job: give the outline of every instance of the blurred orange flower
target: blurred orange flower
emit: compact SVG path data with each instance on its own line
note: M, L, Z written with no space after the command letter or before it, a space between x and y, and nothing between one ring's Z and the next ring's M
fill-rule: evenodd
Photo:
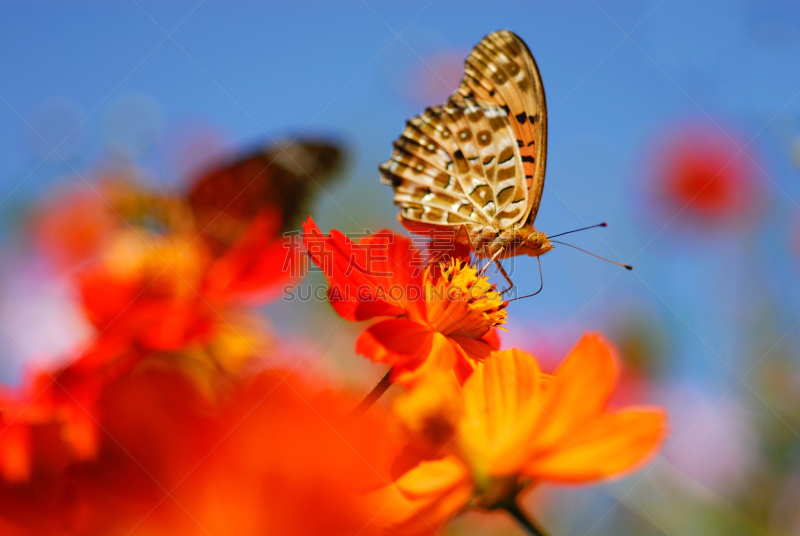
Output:
M330 283L328 298L335 310L347 320L364 320L379 316L395 317L374 324L365 330L356 343L356 352L374 361L392 365L392 381L406 385L416 382L430 370L452 370L462 383L471 374L475 363L482 360L500 344L494 329L506 322L506 303L485 277L479 275L475 268L457 259L426 268L419 251L412 246L410 240L386 230L363 237L356 244L335 229L325 237L310 218L304 225L304 242L309 255L324 272Z
M227 228L229 241L224 243L208 237L198 223L192 207L184 197L153 192L136 182L129 170L102 177L93 190L74 190L61 193L57 203L44 206L34 218L37 241L47 254L69 272L75 272L87 317L105 336L121 343L161 351L179 351L194 343L207 344L216 331L230 322L230 315L239 316L242 304L266 302L276 297L285 284L298 274L296 268L299 242L282 234L283 217L273 206L265 206L237 222L222 216L205 223Z
M0 476L9 482L25 482L35 475L48 475L59 471L79 460L91 460L96 457L101 426L97 423L103 410L98 405L101 392L119 378L129 374L140 374L145 371L166 369L177 372L192 382L198 394L210 404L215 404L226 396L247 369L244 365L258 357L257 348L263 349L263 334L254 326L241 327L249 318L235 319L241 332L228 325L218 326L213 337L201 344L192 344L173 352L161 351L131 342L129 332L120 338L119 331L110 330L97 336L88 347L61 367L50 370L39 369L27 374L20 387L0 389Z
M32 474L48 475L61 470L74 461L92 459L96 455L98 446L98 431L95 420L96 402L105 377L87 361L79 361L52 373L41 371L31 375L22 386L14 390L6 389L0 396L0 475L6 482L24 482L30 479Z
M85 310L90 321L107 336L124 340L150 349L176 351L193 341L207 342L218 327L228 322L225 316L230 307L250 301L269 299L294 275L285 263L297 246L279 235L281 220L277 214L265 211L252 222L243 236L219 257L213 256L193 232L160 234L137 229L121 229L105 250L102 259L78 275Z
M609 411L607 403L614 390L617 373L614 349L598 335L585 335L553 375L542 373L532 356L516 349L493 353L460 388L452 381L449 386L438 379L432 388L412 391L400 404L398 412L412 433L425 434L439 446L436 458L422 460L404 473L391 485L373 495L383 513L383 520L412 534L431 533L468 505L490 509L510 507L519 492L528 485L544 481L584 483L620 475L640 465L656 453L666 434L666 417L662 409L638 407Z
M389 467L398 450L386 416L377 412L354 419L351 413L356 400L284 371L265 372L252 376L237 386L223 403L214 406L181 376L168 371L151 370L122 376L99 392L97 417L101 431L94 458L65 464L54 472L34 471L25 483L0 478L0 527L4 534L35 535L62 534L207 534L240 536L270 534L303 535L375 535L378 529L369 523L374 514L362 492L383 486L390 480ZM45 437L36 434L31 438L34 452L46 446Z
M119 217L115 215L101 196L113 198L116 192L108 185L102 185L99 194L89 189L58 191L43 203L32 219L32 231L36 242L60 268L68 270L93 258L110 239L119 223Z

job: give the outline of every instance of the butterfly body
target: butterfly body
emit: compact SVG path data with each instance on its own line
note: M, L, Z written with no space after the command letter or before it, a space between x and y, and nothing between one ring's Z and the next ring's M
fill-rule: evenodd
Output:
M532 228L521 227L508 229L485 229L482 236L483 240L475 249L477 256L485 258L506 258L521 255L537 257L553 249L553 245L549 241L544 233L539 232ZM503 252L498 254L498 250Z
M451 231L454 242L469 243L477 257L496 260L519 255L539 256L554 248L545 234L535 230L534 223L544 186L547 137L547 112L541 77L532 55L523 41L510 31L504 30L487 35L472 51L465 62L465 73L459 88L444 105L431 107L407 122L405 130L395 143L392 158L380 166L382 181L394 187L394 202L401 210L400 221L410 231L420 233Z

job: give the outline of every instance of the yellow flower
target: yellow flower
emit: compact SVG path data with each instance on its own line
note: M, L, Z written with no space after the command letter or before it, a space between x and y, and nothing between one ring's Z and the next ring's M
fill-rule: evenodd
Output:
M429 459L423 459L394 482L374 495L384 509L384 521L411 534L432 532L466 507L513 508L516 495L526 486L544 481L584 483L617 476L638 466L656 453L666 434L666 414L659 408L631 408L609 411L607 403L615 387L617 371L613 348L600 336L590 334L583 337L552 376L541 372L533 356L516 349L494 352L460 388L455 382L420 387L398 403L397 412L411 432L424 437L428 445L438 444L438 451Z
M499 327L506 322L508 302L503 300L493 284L489 283L487 277L478 275L476 268L457 258L439 264L439 274L434 275L436 271L432 266L427 269L424 278L426 297L424 314L415 315L413 309L408 318L413 321L426 322L436 331L446 336L457 336L478 339L487 334L492 327Z

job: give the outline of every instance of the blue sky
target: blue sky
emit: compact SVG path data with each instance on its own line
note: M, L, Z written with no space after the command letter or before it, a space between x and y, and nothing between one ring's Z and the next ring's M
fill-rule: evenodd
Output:
M125 151L158 182L173 183L180 178L174 155L182 140L203 129L219 132L225 147L253 145L267 138L311 134L336 136L353 152L346 179L321 200L314 214L321 227L348 230L396 225L390 190L378 184L377 164L387 158L405 120L431 104L397 89L413 75L426 72L428 60L443 52L464 56L485 33L506 27L527 41L542 71L549 107L548 183L536 227L555 233L608 219L611 228L575 237L574 242L597 253L637 265L634 275L562 247L544 258L545 292L514 307L509 338L535 348L541 342L524 339L528 325L538 325L570 341L585 329L610 329L616 319L631 314L649 318L669 335L676 374L718 379L722 391L734 381L747 344L730 313L763 301L777 311L776 340L800 318L795 258L786 245L796 225L800 186L793 157L800 107L800 8L786 1L663 1L462 2L429 1L389 2L152 2L0 2L0 214L3 237L18 227L17 209L58 183L75 181L73 170L82 172L114 151ZM742 138L758 156L768 208L760 224L743 236L693 234L650 217L645 202L648 148L668 129L689 120ZM516 266L520 286L538 287L535 261L523 258ZM58 148L58 156L51 153L37 135Z

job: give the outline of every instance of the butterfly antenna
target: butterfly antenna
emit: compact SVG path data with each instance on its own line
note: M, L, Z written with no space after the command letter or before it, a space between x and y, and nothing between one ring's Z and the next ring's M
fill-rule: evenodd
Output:
M601 227L607 227L609 223L605 222L602 222L602 223L570 231L561 233L554 235L553 235L548 238L553 238L580 231Z
M604 261L612 263L625 268L628 270L633 270L633 266L621 263L605 258L582 249L576 246L566 243L559 241L551 240L552 242L568 246L590 255Z
M540 288L535 292L531 294L519 297L514 298L509 300L509 303L517 300L526 298L534 296L541 292L543 289L543 280L541 264L540 257L536 256L539 268L540 280Z

